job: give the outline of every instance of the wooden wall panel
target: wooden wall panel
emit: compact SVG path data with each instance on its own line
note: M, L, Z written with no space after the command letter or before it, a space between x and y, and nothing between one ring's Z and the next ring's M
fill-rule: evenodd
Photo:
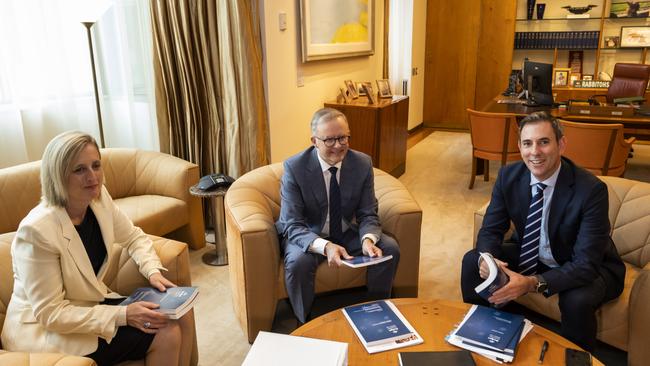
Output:
M492 99L507 88L512 63L517 0L482 0L481 11L481 27L477 55L476 93L473 108L480 110Z
M427 7L427 21L426 31L424 107L423 117L425 126L439 128L467 129L464 107L468 102L473 103L475 90L476 76L476 64L478 40L480 25L480 0L464 0L444 1L428 0Z

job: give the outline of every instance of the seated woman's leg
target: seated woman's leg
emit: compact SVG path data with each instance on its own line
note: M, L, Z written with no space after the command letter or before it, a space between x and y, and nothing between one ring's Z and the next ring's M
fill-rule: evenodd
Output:
M181 326L178 321L169 321L166 327L158 329L153 341L145 357L145 365L150 366L162 365L169 366L175 366L179 364L180 355L181 353L182 335Z
M186 366L190 364L194 341L195 333L195 323L193 310L191 310L178 320L181 330L181 346L180 351L179 366Z

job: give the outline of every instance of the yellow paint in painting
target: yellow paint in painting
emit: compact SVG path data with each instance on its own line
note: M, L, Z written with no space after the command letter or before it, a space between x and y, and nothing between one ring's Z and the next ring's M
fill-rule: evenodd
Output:
M352 23L346 23L338 28L331 42L334 43L366 42L368 41L368 13L364 10L359 16L358 22ZM368 4L367 0L358 0L367 8Z

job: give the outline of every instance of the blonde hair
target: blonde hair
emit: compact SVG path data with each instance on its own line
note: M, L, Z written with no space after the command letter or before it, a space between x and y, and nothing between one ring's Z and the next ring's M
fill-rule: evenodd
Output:
M40 175L42 191L42 199L48 206L65 207L68 202L67 181L72 169L72 165L79 155L82 150L89 144L94 145L101 156L97 142L93 137L85 133L78 131L67 131L56 136L48 143L43 154L41 165Z

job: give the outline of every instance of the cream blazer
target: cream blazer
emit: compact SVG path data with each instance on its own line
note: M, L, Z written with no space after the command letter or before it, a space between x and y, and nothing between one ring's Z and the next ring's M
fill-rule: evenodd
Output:
M22 220L11 247L14 277L13 293L8 307L1 338L3 348L10 351L43 352L59 352L75 355L86 355L96 351L99 336L110 342L119 326L126 325L126 306L98 305L106 298L115 298L120 296L107 288L103 281L103 277L113 261L118 261L120 250L114 250L116 244L126 249L139 266L139 270L146 278L164 268L152 247L151 241L115 204L104 186L100 196L90 204L99 224L108 254L99 272L95 274L81 239L64 208L50 207L41 202Z

